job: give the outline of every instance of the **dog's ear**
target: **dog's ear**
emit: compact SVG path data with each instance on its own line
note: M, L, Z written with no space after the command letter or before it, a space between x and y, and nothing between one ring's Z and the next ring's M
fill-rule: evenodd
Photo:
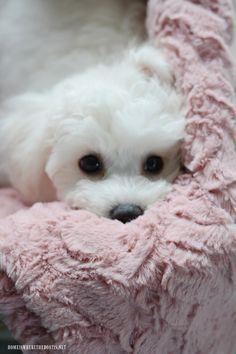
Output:
M19 190L24 200L29 203L42 200L48 200L55 199L55 192L51 183L45 172L45 165L50 153L50 148L51 132L49 128L50 103L45 95L37 94L26 94L9 100L1 107L0 116L0 138L1 142L0 151L0 167L5 173L9 181L15 188Z
M134 50L130 53L130 57L133 62L147 78L152 78L157 79L162 82L170 85L173 84L174 79L171 73L170 67L164 54L160 49L156 48L150 44L147 44L138 49Z

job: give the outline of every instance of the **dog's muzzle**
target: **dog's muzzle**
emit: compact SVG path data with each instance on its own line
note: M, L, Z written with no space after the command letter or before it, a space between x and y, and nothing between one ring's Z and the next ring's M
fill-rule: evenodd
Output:
M111 210L109 215L111 219L116 219L122 222L123 223L127 223L143 214L144 210L139 206L131 204L119 204Z

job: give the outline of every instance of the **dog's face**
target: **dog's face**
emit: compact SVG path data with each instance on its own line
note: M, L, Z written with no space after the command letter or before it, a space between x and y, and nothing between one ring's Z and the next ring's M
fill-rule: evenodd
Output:
M184 120L181 113L181 100L173 88L170 73L166 61L158 51L148 45L133 51L129 51L122 61L110 66L99 66L65 81L44 93L28 94L13 99L5 105L0 114L2 144L0 160L0 168L6 173L12 186L18 189L26 202L51 201L57 198L68 203L71 207L86 209L100 215L126 222L142 214L144 210L167 193L171 188L171 183L179 171L179 146L184 130Z
M170 85L155 78L147 77L147 73L134 65L126 68L121 65L119 69L115 67L108 72L103 68L83 75L64 84L55 95L60 102L60 109L57 114L57 120L52 150L47 162L46 171L54 185L59 199L65 201L72 207L86 209L100 215L126 222L142 214L146 208L162 197L170 190L171 183L179 171L179 144L183 135L184 121L180 113L180 100Z

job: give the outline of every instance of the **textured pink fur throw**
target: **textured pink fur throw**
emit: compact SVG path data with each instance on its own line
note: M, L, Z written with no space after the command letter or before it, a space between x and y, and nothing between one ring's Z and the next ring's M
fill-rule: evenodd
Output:
M234 141L236 133L231 121L235 117L232 69L227 46L232 33L231 4L230 0L150 0L148 4L147 26L150 38L159 40L166 49L175 72L177 85L181 88L187 99L186 117L187 121L186 135L183 150L183 160L188 172L177 180L173 190L165 200L157 203L141 217L128 224L97 217L85 211L73 211L62 203L38 204L29 209L24 206L15 192L8 190L1 190L0 253L0 312L5 315L6 322L15 337L22 343L49 344L66 344L65 353L86 354L122 354L126 353L151 354L232 354L236 344L236 156ZM51 350L54 354L60 351Z

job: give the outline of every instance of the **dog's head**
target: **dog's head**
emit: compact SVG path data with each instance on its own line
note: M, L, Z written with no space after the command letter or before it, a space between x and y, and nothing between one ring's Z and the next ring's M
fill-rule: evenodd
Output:
M177 175L179 168L179 144L183 134L184 121L180 112L180 99L173 88L166 63L161 56L153 63L148 61L148 56L152 58L155 53L146 49L131 53L126 60L109 68L102 66L67 81L57 89L55 95L62 107L58 116L51 154L47 162L46 171L57 190L58 198L65 201L75 208L83 208L100 215L121 220L125 222L135 218L143 213L145 209L167 193L170 189L170 184Z
M142 214L146 208L162 197L170 190L171 183L179 171L179 144L183 136L184 122L181 112L181 99L176 93L171 81L170 72L164 58L157 50L149 46L133 51L129 51L125 58L111 66L101 66L87 71L80 75L72 77L51 90L40 95L26 95L22 98L10 102L4 113L5 118L2 128L3 146L2 152L8 174L13 185L20 190L25 199L31 202L58 199L67 202L72 208L84 208L99 215L117 219L126 222Z

